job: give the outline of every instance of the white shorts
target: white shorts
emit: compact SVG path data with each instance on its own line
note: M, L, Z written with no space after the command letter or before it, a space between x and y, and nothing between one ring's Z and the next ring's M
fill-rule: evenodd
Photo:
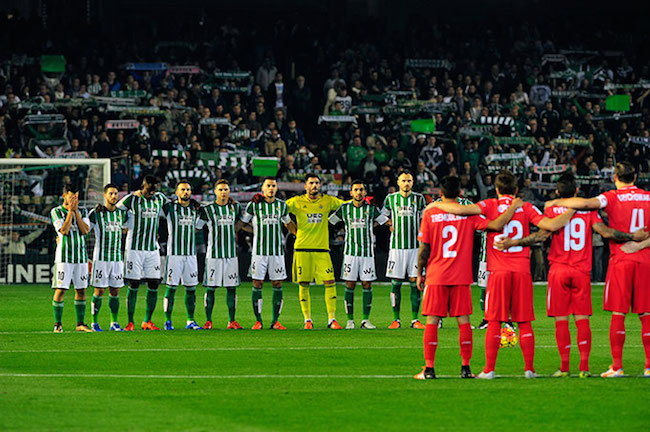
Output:
M399 279L414 278L418 276L417 267L417 263L418 249L390 249L389 251L387 264L386 277L393 279Z
M75 289L85 289L88 287L89 275L89 267L87 263L78 263L74 264L70 263L55 263L54 268L54 273L52 281L52 288L68 290L71 284L73 285Z
M489 272L487 269L487 263L485 262L479 262L479 266L477 278L477 285L480 287L487 287L487 283L489 274Z
M125 279L134 280L138 281L142 279L161 279L161 259L158 251L148 251L126 250L126 266Z
M253 255L251 260L250 275L253 280L265 280L267 273L270 281L279 280L285 280L287 276L284 256L273 256Z
M345 281L372 281L376 280L376 276L375 261L374 257L361 257L344 255L342 267L341 279Z
M226 258L206 259L205 274L203 284L204 286L215 287L235 287L240 285L238 257L233 258Z
M124 286L124 262L120 261L95 261L93 264L91 286L98 288L104 288L109 287L116 288L120 288Z
M181 256L172 256L166 256L165 279L165 284L169 286L175 286L182 285L186 287L194 287L198 285L198 267L197 258L195 255Z

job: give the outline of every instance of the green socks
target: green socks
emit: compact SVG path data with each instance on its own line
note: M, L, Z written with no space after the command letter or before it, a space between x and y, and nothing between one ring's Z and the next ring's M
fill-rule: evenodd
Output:
M93 319L93 323L98 323L98 314L102 304L102 297L100 296L93 295L92 299L91 308L92 315Z
M364 320L370 319L369 318L369 317L372 305L372 301L373 295L372 288L367 288L369 289L363 289L363 314L362 316Z
M412 315L412 319L414 320L418 319L421 299L421 292L417 289L417 284L414 280L414 282L410 282L411 293L410 298L411 296Z
M128 323L134 323L134 316L136 305L138 293L138 289L136 289L129 287L128 289L127 300L126 302L127 304Z
M354 312L354 290L346 287L344 295L344 301L347 318L349 320L353 320Z
M485 311L485 303L486 291L486 287L480 287L480 307L482 311Z
M215 302L215 288L211 287L206 287L206 291L204 299L204 305L206 317L206 321L212 321L212 314Z
M262 318L261 314L262 310L262 290L254 287L252 289L252 303L253 311L257 321L262 322Z
M109 307L111 311L111 318L112 322L118 322L119 300L119 296L109 296Z
M393 310L394 320L400 320L401 291L401 282L392 279L391 284L391 293L390 295L391 299L391 303Z
M227 308L228 306L229 320L230 322L235 321L236 303L237 303L236 288L234 287L227 287L226 298Z
M272 296L273 309L272 322L275 323L277 322L282 309L283 303L283 291L282 287L273 287L273 298Z
M76 314L77 322L78 325L84 323L86 307L86 300L75 300L74 305L75 303L75 310Z
M152 318L153 313L155 309L157 301L158 293L157 289L153 289L147 288L146 305L146 310L144 322L150 322Z
M53 312L54 318L55 323L61 323L62 319L64 303L63 301L59 302L53 300L52 303Z
M166 289L163 305L165 316L167 321L171 321L172 317L173 308L175 299L176 287L168 286Z
M196 294L195 287L186 287L185 297L185 301L187 316L187 321L194 321L194 316L196 304Z

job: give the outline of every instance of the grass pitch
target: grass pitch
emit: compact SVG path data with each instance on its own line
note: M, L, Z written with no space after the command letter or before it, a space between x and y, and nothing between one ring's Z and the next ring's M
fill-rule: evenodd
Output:
M650 430L650 420L646 411L650 381L639 377L644 365L638 316L628 315L624 365L629 378L621 379L523 379L523 360L519 347L500 350L497 368L498 379L489 382L459 379L458 329L454 319L446 319L440 334L435 368L440 379L423 382L411 379L423 363L421 342L422 332L410 329L386 330L392 318L387 285L376 285L371 320L380 330L327 331L322 287L311 288L315 331L303 331L296 286L285 285L285 305L281 319L288 331L226 331L225 293L218 291L213 318L217 331L189 331L80 334L73 332L75 319L72 293L65 299L64 334L52 334L51 290L45 286L0 286L0 430L118 431L122 430L257 431L292 430L340 431L379 430L489 430L517 426L533 431L562 430ZM536 370L544 378L559 367L552 320L544 316L545 286L536 285ZM595 377L610 364L608 337L609 315L601 310L603 286L594 286L593 348L590 367ZM249 282L240 287L237 320L248 329L253 323ZM477 374L484 364L484 331L475 330L472 369ZM176 327L184 328L185 316L182 288L178 291L174 314ZM403 289L402 318L406 325L410 320L408 288ZM265 287L264 326L270 324L270 288ZM572 322L572 372L577 373L578 355L575 345L575 327ZM102 307L100 324L106 331L110 315L106 298ZM136 319L143 318L146 289L141 289ZM342 290L339 285L338 319L345 325ZM121 296L120 324L126 325L125 289ZM163 320L161 297L153 321L161 327ZM481 320L476 287L474 324ZM362 292L359 288L355 306L360 317ZM197 305L197 322L204 323L201 305Z

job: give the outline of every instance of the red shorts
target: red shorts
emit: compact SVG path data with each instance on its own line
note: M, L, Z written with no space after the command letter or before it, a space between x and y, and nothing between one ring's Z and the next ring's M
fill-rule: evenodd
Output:
M424 297L422 304L422 314L426 316L433 316L444 317L448 316L455 317L472 314L472 302L470 285L425 285Z
M547 307L547 316L552 317L574 315L592 315L591 286L590 275L573 267L562 264L552 264L549 271L548 276Z
M535 320L533 304L533 291L531 274L526 272L494 271L489 274L485 302L485 319L489 321L499 321L503 322L511 319L515 322L527 322Z
M650 312L650 265L643 263L628 261L613 263L610 262L607 274L604 296L604 310L609 311L623 313L628 313L632 308L632 312L637 314Z

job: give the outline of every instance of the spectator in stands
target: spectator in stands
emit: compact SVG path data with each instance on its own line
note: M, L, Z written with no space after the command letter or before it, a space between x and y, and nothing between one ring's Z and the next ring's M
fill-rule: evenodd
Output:
M284 161L287 155L287 148L285 142L281 138L279 132L275 127L271 131L271 135L269 139L265 143L264 150L265 148L264 154L268 156L275 156L277 149L281 150L281 157Z

